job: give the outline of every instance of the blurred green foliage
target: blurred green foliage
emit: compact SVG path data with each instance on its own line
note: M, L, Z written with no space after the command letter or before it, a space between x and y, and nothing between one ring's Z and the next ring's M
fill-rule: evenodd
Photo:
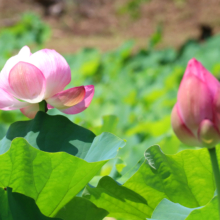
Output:
M171 48L167 48L160 50L155 50L152 46L133 53L134 42L130 41L126 42L117 50L101 54L98 50L90 48L84 49L77 54L65 56L72 70L72 81L69 87L90 84L95 84L95 95L91 105L86 111L78 115L67 117L99 134L103 131L107 131L111 132L128 141L126 147L120 150L119 155L121 156L119 173L124 174L134 167L142 157L144 150L154 144L159 144L163 151L169 154L173 154L180 150L188 147L180 143L172 131L170 123L170 117L171 111L176 101L177 91L188 61L194 57L203 63L204 66L218 78L220 78L220 48L216 47L220 41L220 36L214 36L202 44L194 40L189 41L184 45L180 51ZM108 124L106 115L110 115L108 119L113 122ZM57 114L57 110L51 110L52 114ZM117 116L117 122L111 115ZM106 165L106 171L110 169ZM102 121L102 116L106 116ZM105 175L110 173L104 172Z
M126 3L121 6L118 10L119 14L128 14L132 17L130 18L136 19L140 17L141 13L140 14L141 10L141 7L143 3L149 2L152 0L128 0Z
M122 6L118 8L118 13L122 15L126 14L130 16L133 19L137 19L141 17L141 9L143 5L143 4L151 2L151 0L127 0ZM182 6L185 2L185 0L173 0L173 3L178 6Z
M50 27L43 22L38 16L32 13L27 13L23 14L20 20L14 25L0 30L0 66L1 66L5 63L5 59L7 59L11 56L18 50L25 45L34 46L41 46L50 35Z
M156 50L154 46L159 42L162 37L162 30L160 26L148 42L148 46L136 52L133 52L135 42L131 41L126 42L116 50L108 52L103 54L95 48L85 48L75 54L65 56L72 70L72 82L66 87L69 88L75 86L95 84L95 95L91 104L87 110L77 115L65 115L71 120L90 129L97 135L105 131L111 132L127 141L127 146L119 151L120 159L111 163L106 165L101 172L102 175L110 174L119 177L133 169L138 162L143 156L143 152L152 145L159 144L165 153L172 154L187 147L180 143L172 131L170 123L170 116L172 108L176 101L178 87L188 61L193 57L202 62L204 66L218 78L220 78L220 48L216 46L220 44L220 36L215 36L202 43L193 40L189 41L179 50L171 48L167 48L160 50ZM24 45L31 46L37 50L49 36L50 30L37 16L31 14L27 14L14 26L0 31L0 67L2 68L8 58ZM19 111L0 111L0 139L4 136L9 124L18 120L29 120L24 116ZM63 114L55 109L51 109L47 114ZM117 165L113 173L109 168L113 164Z

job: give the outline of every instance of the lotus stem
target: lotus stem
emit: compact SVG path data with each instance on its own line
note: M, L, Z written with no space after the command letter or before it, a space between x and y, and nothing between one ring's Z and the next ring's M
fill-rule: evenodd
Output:
M47 112L47 104L45 100L44 100L40 102L39 105L39 111Z
M220 175L218 162L217 158L216 147L209 149L208 150L210 155L212 166L214 177L216 185L217 192L218 202L219 220L220 218Z

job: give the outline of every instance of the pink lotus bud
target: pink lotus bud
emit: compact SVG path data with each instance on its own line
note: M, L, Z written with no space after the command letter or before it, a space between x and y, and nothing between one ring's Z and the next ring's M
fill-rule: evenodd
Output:
M211 148L215 146L220 140L220 85L217 79L202 66L202 64L195 59L191 59L189 62L186 70L180 85L177 98L177 102L172 111L171 117L171 121L173 129L178 138L185 144L191 146L198 146Z
M30 118L34 118L39 108L39 102L46 100L48 109L55 108L67 114L76 114L85 110L91 103L94 93L94 86L92 85L76 87L66 90L63 89L71 82L71 72L69 66L64 58L54 50L44 49L32 54L27 46L24 46L16 56L10 58L6 63L0 74L0 110L9 110L20 109L23 114Z

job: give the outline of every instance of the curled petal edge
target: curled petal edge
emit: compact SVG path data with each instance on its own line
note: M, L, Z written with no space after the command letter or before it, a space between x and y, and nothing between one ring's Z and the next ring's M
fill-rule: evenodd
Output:
M89 86L84 86L86 94L85 95L84 99L79 103L69 108L63 110L59 109L57 109L64 113L67 114L77 114L85 110L90 104L94 95L94 86L92 85L87 85Z
M61 92L57 94L50 98L46 99L46 101L49 105L54 107L58 109L66 109L75 105L81 102L85 97L86 92L84 86L79 86L81 87L75 87Z

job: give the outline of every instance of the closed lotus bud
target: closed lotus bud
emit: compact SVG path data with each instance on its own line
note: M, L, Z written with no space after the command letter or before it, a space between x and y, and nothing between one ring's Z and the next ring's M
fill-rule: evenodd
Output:
M171 123L174 131L178 138L185 144L191 146L196 146L212 148L218 143L220 142L220 85L217 79L202 66L202 64L195 59L191 59L189 62L178 91L177 102L174 107L172 111L171 118Z

